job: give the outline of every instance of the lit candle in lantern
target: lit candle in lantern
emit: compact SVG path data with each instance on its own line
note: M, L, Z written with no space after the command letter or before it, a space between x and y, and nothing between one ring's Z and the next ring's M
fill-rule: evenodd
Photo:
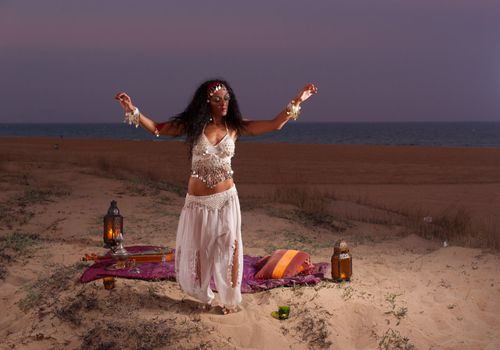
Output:
M352 257L349 251L348 244L343 240L341 239L335 242L334 248L334 252L331 259L332 273L332 279L336 281L340 281L345 280L349 281L352 275Z
M112 201L107 213L104 217L104 230L103 234L104 246L107 248L114 248L117 244L116 240L123 228L123 218L120 214L116 201Z
M123 216L121 216L116 201L113 200L108 210L108 214L104 216L104 229L103 233L104 247L107 248L111 248L113 257L124 257L128 255L128 253L122 244L123 240Z

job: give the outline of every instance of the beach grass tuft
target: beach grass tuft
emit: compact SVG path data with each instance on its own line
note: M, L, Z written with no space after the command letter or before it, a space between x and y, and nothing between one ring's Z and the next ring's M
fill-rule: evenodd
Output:
M342 298L345 301L351 299L354 294L354 289L349 285L348 285L343 289Z
M32 233L16 232L4 237L0 237L0 254L5 254L8 250L12 250L17 253L23 253L28 249L36 244L40 243L41 239L40 235Z
M495 250L500 249L500 241L492 228L488 228L480 223L474 222L473 218L469 211L464 208L446 209L442 213L435 215L431 215L421 210L406 213L407 220L406 223L408 227L412 229L419 235L427 239L437 240L451 244L461 246L479 248L487 248Z
M53 201L53 197L62 197L70 195L70 191L63 188L59 188L55 186L43 189L26 189L22 194L14 196L1 203L0 204L0 224L11 229L14 224L25 225L34 216L34 212L31 210L32 206L39 204Z
M26 295L18 302L18 306L22 311L27 312L35 306L41 306L49 302L52 298L56 298L59 293L67 289L70 283L74 278L76 273L81 271L87 264L80 262L67 266L60 266L49 276L42 276L29 286L25 287L26 291Z
M401 335L399 331L389 328L380 338L378 345L379 349L386 350L393 350L397 349L404 350L416 350L415 345L411 344L409 338Z
M60 303L63 305L57 306L54 310L54 314L60 319L64 321L69 322L77 326L82 323L82 318L81 310L87 312L91 310L98 309L98 299L94 291L88 292L87 293L85 289L81 289L76 295L65 302Z
M62 197L70 195L70 191L61 188L51 187L46 189L31 189L24 191L24 193L16 199L16 200L20 206L24 206L53 201L52 198L55 197Z
M8 264L15 260L17 256L26 254L30 252L32 247L40 243L41 239L39 235L35 234L20 232L16 232L11 234L4 237L0 237L0 280L4 279L7 273L7 268Z
M86 330L82 337L82 348L103 349L156 349L162 347L183 348L182 343L189 341L190 348L203 349L209 349L216 345L206 341L201 337L201 339L195 340L196 336L202 333L210 332L210 330L200 322L193 321L184 319L180 320L176 317L159 319L157 318L150 320L139 320L135 319L131 320L122 319L104 320L99 320ZM196 340L199 344L193 344Z
M388 293L390 294L386 294L385 299L389 304L390 305L390 309L384 313L387 314L392 314L395 318L396 316L397 321L396 325L400 324L402 318L403 318L407 315L408 309L407 307L403 306L399 306L399 308L396 304L396 298L402 294Z
M391 226L395 225L405 227L414 233L426 239L435 240L449 244L466 247L481 248L500 250L500 232L491 218L490 222L478 221L465 207L449 207L437 213L432 213L421 208L409 207L402 209L394 209L382 204L375 203L363 197L350 198L341 198L333 195L334 200L342 202L346 207L353 206L350 210L335 215L338 221L357 221ZM325 194L327 199L333 196ZM332 214L326 210L326 215ZM314 196L321 196L319 192ZM308 195L299 195L304 197Z
M306 226L313 226L326 228L340 233L346 229L346 225L331 214L329 208L332 201L336 199L332 193L324 193L309 187L305 186L278 185L268 198L269 202L287 204L297 208L293 210L284 210L280 208L271 207L266 211L271 215L300 223Z
M332 347L333 343L328 339L330 334L328 321L319 313L307 309L301 313L299 321L294 328L296 334L300 335L302 341L307 343L308 348L313 349L329 349Z
M328 215L328 203L335 198L332 194L326 194L312 188L301 186L280 185L276 187L271 199L275 202L290 204L295 206L300 210L306 213Z

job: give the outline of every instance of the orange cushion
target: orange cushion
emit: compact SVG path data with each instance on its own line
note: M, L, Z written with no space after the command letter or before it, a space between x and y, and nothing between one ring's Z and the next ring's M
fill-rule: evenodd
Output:
M311 269L313 266L310 262L310 257L308 253L302 251L281 249L275 251L272 255L261 259L257 264L257 268L261 269L254 275L258 279L276 279L292 277L305 270Z

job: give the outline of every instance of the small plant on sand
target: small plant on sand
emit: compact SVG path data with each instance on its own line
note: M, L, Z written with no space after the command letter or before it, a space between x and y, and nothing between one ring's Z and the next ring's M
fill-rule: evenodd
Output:
M26 313L35 306L40 306L47 303L51 300L57 297L58 293L68 288L69 283L74 279L75 273L81 271L83 267L87 266L86 264L79 262L69 266L62 266L56 269L50 276L42 277L26 288L26 295L18 303L19 308Z
M302 284L298 284L294 283L292 286L292 290L294 294L295 297L299 297L303 295L307 286L307 284L303 285Z
M161 298L161 292L160 288L156 285L149 285L147 290L148 294L148 296L152 299L157 299Z
M354 289L349 285L345 287L343 291L342 297L344 300L348 300L351 299L354 294Z
M89 311L98 308L98 300L94 292L86 292L84 288L77 293L75 297L72 297L68 300L57 303L62 305L55 307L54 314L60 319L69 322L75 325L80 325L82 320L81 310Z
M317 284L314 288L315 291L318 291L324 288L329 288L327 289L334 288L335 288L336 284L326 280L322 280L321 282Z
M34 212L27 209L23 206L16 204L12 199L4 203L0 203L0 225L12 229L14 224L24 225L34 216Z
M70 195L70 191L60 188L54 187L46 189L34 189L26 190L22 195L17 198L17 200L21 205L25 205L34 204L52 201L52 197L61 197Z
M298 324L294 327L297 335L302 339L299 340L305 341L310 349L330 349L332 346L332 342L328 339L330 332L328 328L329 324L325 317L324 310L312 310L306 309L298 313Z
M9 235L5 237L0 237L0 280L4 279L7 271L7 264L15 260L17 256L25 255L31 252L33 247L41 241L39 234L32 234L20 232L16 232Z
M403 336L396 330L389 328L380 338L378 345L380 349L385 350L391 350L395 349L406 350L414 350L416 349L414 345L410 343L409 338Z
M397 307L396 304L396 298L402 294L400 294L390 293L385 296L385 300L390 304L390 310L386 311L385 314L391 314L395 316L397 320L396 326L400 324L401 319L405 317L409 308L401 306Z
M385 300L388 302L394 307L394 306L396 302L396 298L402 294L388 293L387 295L386 293Z
M439 286L443 288L447 288L447 289L451 287L451 284L445 280L443 279L442 278L438 284Z
M4 237L0 237L0 254L5 252L11 250L17 253L21 253L25 252L31 247L39 243L40 243L41 239L39 235L30 233L20 232L16 232Z

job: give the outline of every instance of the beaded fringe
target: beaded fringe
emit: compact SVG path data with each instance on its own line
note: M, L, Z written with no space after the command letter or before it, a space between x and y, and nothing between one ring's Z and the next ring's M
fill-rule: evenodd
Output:
M195 196L187 194L186 197L184 206L189 208L197 205L209 208L210 209L219 210L223 208L234 197L234 193L236 193L236 187L232 186L229 190L211 195L203 196Z

